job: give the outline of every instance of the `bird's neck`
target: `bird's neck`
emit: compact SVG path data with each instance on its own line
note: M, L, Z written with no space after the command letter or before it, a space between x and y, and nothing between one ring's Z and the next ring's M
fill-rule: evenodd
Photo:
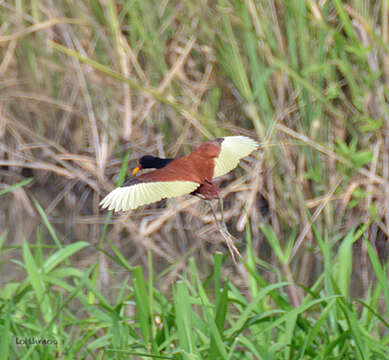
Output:
M155 168L157 169L162 168L169 164L169 163L175 159L172 158L167 158L165 159L161 158L157 158L155 164Z

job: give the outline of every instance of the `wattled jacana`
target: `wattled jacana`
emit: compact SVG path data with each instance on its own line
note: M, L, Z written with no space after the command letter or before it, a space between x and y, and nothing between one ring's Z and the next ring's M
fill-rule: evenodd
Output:
M212 180L229 172L237 166L240 160L258 148L258 143L250 138L243 136L229 136L208 141L202 144L186 156L174 159L162 159L148 155L144 156L139 160L139 164L132 173L134 175L141 169L154 168L155 170L141 175L125 183L108 194L100 203L101 207L117 211L125 211L158 201L164 198L176 197L187 194L199 195L206 200L219 199L222 211L222 204L219 194L219 188ZM213 207L209 201L209 203L218 225L218 229L222 232L217 220ZM223 231L228 233L226 228L223 219Z
M159 201L164 198L177 197L186 194L200 194L206 199L210 200L219 198L218 187L212 180L227 173L236 167L241 159L257 149L258 145L254 140L243 136L231 136L212 140L204 143L186 156L174 159L163 159L147 155L141 158L138 167L134 168L133 175L141 169L152 168L158 169L139 176L125 183L108 194L100 203L101 207L117 211L135 209L140 206Z

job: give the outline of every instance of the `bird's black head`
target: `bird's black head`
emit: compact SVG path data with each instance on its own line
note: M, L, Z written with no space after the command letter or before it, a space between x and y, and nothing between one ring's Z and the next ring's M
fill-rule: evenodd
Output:
M141 168L145 169L149 168L153 168L157 169L161 168L165 166L173 160L174 159L165 159L157 157L155 157L151 155L146 155L142 157L141 157L139 161L139 165L141 165Z
M133 170L132 174L134 175L141 169L159 169L164 167L174 159L169 158L165 159L157 157L155 157L151 155L146 155L140 158L138 166Z

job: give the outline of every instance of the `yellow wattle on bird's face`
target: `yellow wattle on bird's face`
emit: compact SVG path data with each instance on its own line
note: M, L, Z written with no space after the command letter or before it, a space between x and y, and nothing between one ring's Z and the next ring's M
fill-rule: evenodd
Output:
M137 167L133 169L132 174L132 175L136 175L137 173L141 168L142 167L138 166Z

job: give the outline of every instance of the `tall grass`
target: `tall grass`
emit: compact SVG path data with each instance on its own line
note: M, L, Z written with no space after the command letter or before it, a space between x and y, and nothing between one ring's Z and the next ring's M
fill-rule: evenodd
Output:
M336 257L328 239L317 237L326 264L322 273L310 288L302 287L301 303L296 307L291 306L287 288L294 285L288 282L267 283L255 264L243 263L242 273L252 286L244 293L222 274L225 256L217 252L213 258L214 268L202 279L194 258L189 259L187 268L171 286L169 295L162 293L158 285L166 275L153 275L153 258L149 252L149 278L145 277L141 266L132 267L114 247L103 252L124 275L122 282L114 287L103 288L92 278L96 265L81 269L68 263L69 258L89 245L85 242L79 242L49 251L43 261L40 231L35 245L25 242L22 247L23 263L19 263L25 276L24 281L8 283L1 293L2 321L1 325L2 343L1 358L36 359L66 358L137 358L196 359L253 359L291 358L296 359L386 359L389 354L387 330L388 325L389 289L387 274L368 242L368 253L378 281L370 287L367 297L363 300L353 300L349 294L352 264L349 252L342 252L359 233L350 232L341 242L341 249ZM48 341L46 345L36 344L40 341ZM23 341L32 343L26 346Z
M2 358L119 358L236 359L312 358L335 359L388 359L389 292L387 267L389 210L389 153L388 126L389 50L388 1L291 0L285 1L107 1L16 1L0 2L0 259L1 273L0 322ZM126 172L145 152L165 156L182 155L207 138L239 133L258 139L262 149L220 180L228 229L238 238L243 260L237 265L219 252L227 252L208 209L199 200L188 197L163 202L126 214L114 215L99 211L100 197L125 180ZM45 339L56 344L17 344L17 339Z

